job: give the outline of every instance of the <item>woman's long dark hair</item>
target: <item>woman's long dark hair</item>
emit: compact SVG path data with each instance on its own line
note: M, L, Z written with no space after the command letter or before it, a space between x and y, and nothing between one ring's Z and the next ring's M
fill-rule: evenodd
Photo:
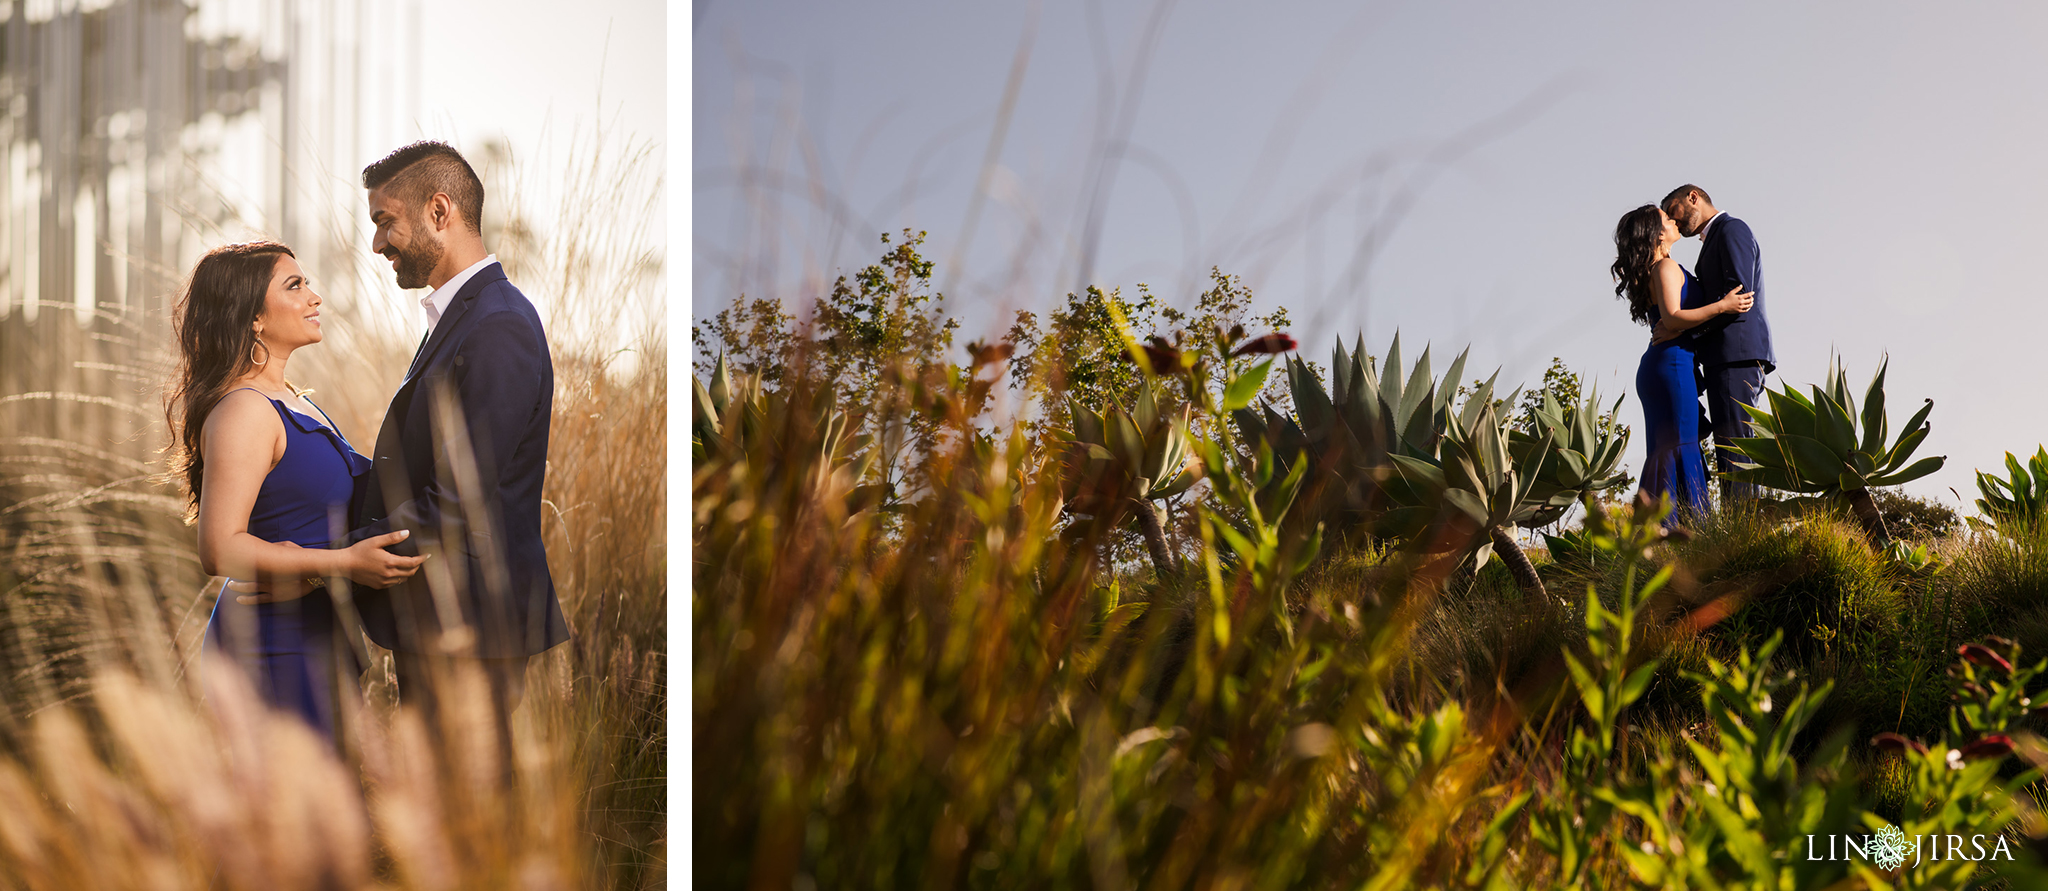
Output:
M178 371L167 401L167 418L173 439L169 472L182 478L188 496L187 523L196 519L204 467L200 446L205 421L233 383L259 365L258 353L268 362L268 351L256 338L252 324L264 311L268 289L280 257L296 256L285 244L258 241L221 246L202 257L192 272L189 285L174 308L174 334L179 350Z
M1656 205L1644 205L1625 214L1618 223L1614 238L1618 256L1611 267L1617 297L1624 297L1629 301L1631 320L1645 324L1650 324L1655 299L1652 283L1652 273L1656 260L1656 250L1663 233L1663 217Z

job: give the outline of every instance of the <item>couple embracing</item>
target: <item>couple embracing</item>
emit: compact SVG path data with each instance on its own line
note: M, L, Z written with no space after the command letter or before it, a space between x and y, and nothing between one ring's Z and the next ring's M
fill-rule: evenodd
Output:
M392 651L400 700L423 708L434 726L437 679L473 669L487 681L502 745L509 745L503 722L522 697L527 659L569 638L541 545L541 501L553 395L552 365L540 318L481 241L482 182L460 153L442 142L421 142L401 148L363 171L375 252L390 260L401 289L432 288L422 303L427 330L367 456L355 449L330 418L285 376L292 355L322 341L321 299L288 246L270 241L234 244L212 250L197 263L174 313L180 365L169 403L174 473L183 478L204 571L233 579L219 591L204 645L247 673L258 695L279 709L297 714L332 741L364 669L361 635Z
M1716 208L1703 188L1688 184L1672 191L1659 205L1645 205L1622 216L1615 232L1617 257L1612 266L1617 296L1627 298L1632 320L1653 326L1652 341L1640 362L1635 383L1645 416L1646 462L1639 485L1651 498L1668 495L1678 514L1703 512L1710 507L1708 473L1701 448L1702 436L1711 430L1717 443L1716 464L1723 475L1734 468L1737 455L1727 450L1732 439L1749 435L1749 419L1742 406L1756 406L1775 361L1765 309L1765 294L1759 247L1748 225ZM1669 253L1681 236L1702 238L1696 272L1687 272ZM1722 479L1723 501L1757 497L1754 485ZM1699 404L1702 390L1707 397L1704 411Z

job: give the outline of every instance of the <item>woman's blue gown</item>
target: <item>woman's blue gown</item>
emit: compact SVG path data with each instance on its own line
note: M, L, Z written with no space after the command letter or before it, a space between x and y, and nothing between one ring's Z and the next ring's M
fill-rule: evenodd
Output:
M246 672L258 695L274 708L299 714L327 739L335 739L337 684L354 665L354 649L340 639L334 605L326 588L316 588L305 597L281 602L244 605L226 591L218 596L206 633L206 647L230 658ZM358 487L371 463L349 445L322 411L318 420L271 399L284 424L287 445L283 456L264 480L252 509L247 529L251 535L269 542L291 541L307 549L323 549L349 530Z
M1706 512L1709 505L1708 479L1700 445L1701 411L1691 336L1685 335L1649 346L1640 362L1635 383L1645 416L1646 460L1639 487L1654 497L1670 495L1675 514ZM1687 271L1679 305L1688 307L1697 280ZM1649 323L1654 327L1662 314L1653 306Z

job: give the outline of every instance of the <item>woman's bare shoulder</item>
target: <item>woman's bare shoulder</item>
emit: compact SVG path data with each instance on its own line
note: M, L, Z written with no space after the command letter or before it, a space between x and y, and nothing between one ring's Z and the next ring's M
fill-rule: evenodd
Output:
M1659 283L1668 287L1682 287L1684 279L1684 273L1682 268L1676 260L1667 256L1656 261L1652 267L1652 274Z
M268 397L255 389L241 388L226 393L209 413L203 427L203 434L208 438L229 434L238 438L259 435L267 431L282 434L282 422L270 406Z

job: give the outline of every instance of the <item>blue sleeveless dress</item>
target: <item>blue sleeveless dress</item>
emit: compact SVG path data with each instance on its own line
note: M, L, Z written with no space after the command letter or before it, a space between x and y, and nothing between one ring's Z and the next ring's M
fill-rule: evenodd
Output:
M248 675L259 696L275 708L299 714L329 741L335 739L337 683L354 664L354 648L340 639L334 603L324 587L301 598L284 602L243 605L228 591L218 597L206 632L206 646L232 658ZM353 449L323 412L317 420L270 398L285 427L286 452L264 480L250 514L247 532L268 542L294 542L307 549L324 549L348 532L355 503L371 462Z
M1635 382L1645 417L1646 460L1639 487L1654 497L1668 494L1676 510L1667 525L1683 514L1705 512L1709 506L1709 484L1700 444L1700 431L1704 429L1691 332L1668 341L1651 344L1641 359ZM1680 305L1690 309L1696 278L1686 270ZM1649 320L1653 328L1662 315L1654 306Z

